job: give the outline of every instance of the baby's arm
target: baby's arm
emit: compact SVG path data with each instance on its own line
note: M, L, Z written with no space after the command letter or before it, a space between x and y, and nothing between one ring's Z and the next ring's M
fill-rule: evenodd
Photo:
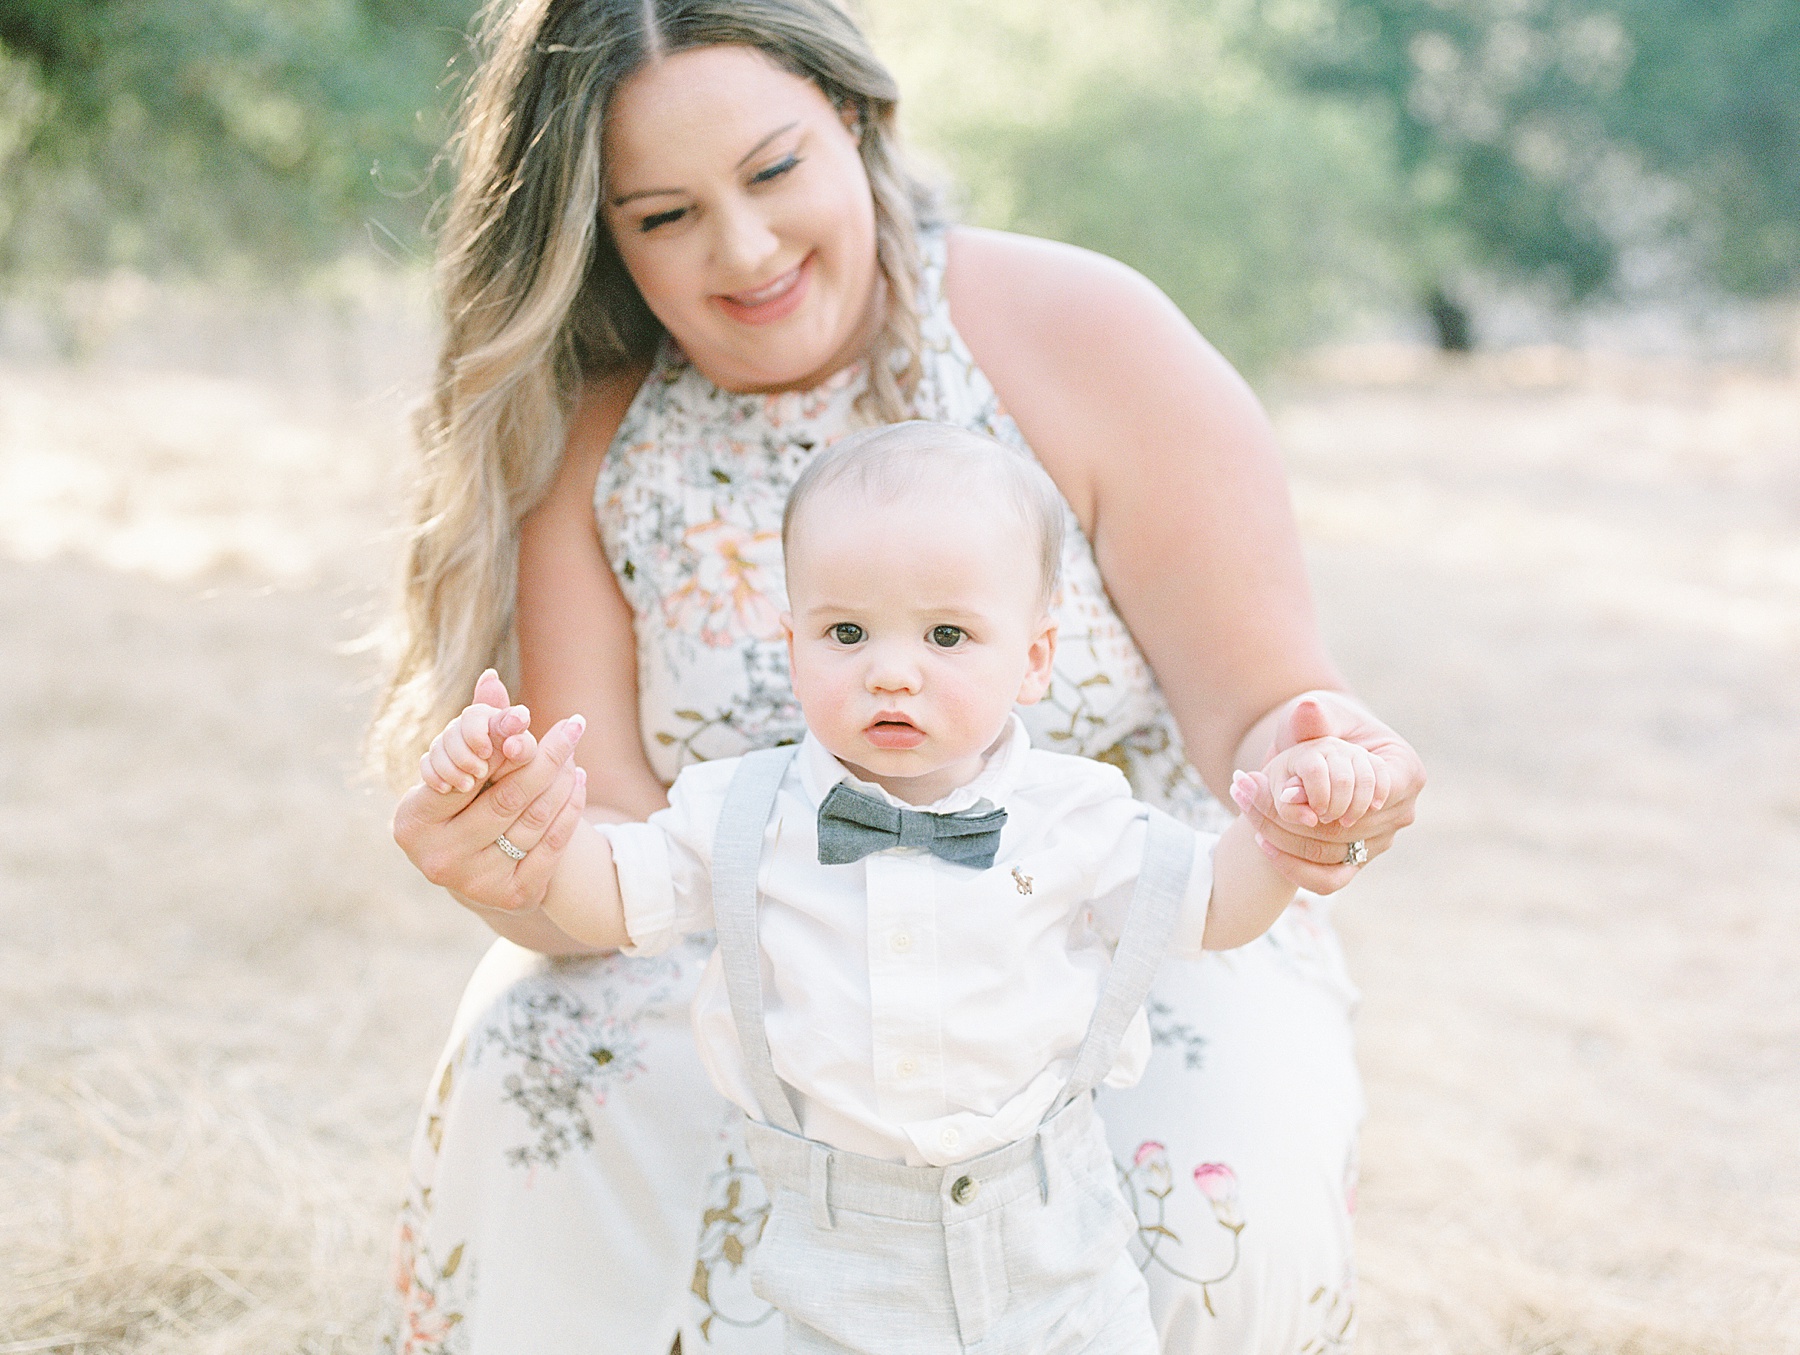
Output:
M1265 933L1293 898L1294 886L1281 876L1259 845L1251 822L1240 817L1232 822L1214 847L1212 859L1212 890L1207 912L1202 944L1206 950L1226 950L1244 945Z
M605 835L589 826L578 831L558 863L541 906L545 916L573 939L603 949L619 949L632 943L625 924L622 896L610 842Z

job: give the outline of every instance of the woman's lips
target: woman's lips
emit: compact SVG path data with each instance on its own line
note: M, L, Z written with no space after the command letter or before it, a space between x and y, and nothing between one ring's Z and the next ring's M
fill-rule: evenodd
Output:
M905 718L887 719L879 718L867 727L865 735L871 745L881 749L902 750L918 747L924 740L925 734Z
M809 253L796 267L760 287L731 294L715 294L710 300L730 318L746 324L761 325L773 323L789 316L800 306L806 297L813 269L813 255Z

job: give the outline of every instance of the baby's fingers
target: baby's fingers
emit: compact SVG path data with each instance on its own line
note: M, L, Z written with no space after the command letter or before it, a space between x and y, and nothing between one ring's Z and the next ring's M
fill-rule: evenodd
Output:
M1376 760L1359 749L1350 761L1353 780L1350 798L1347 807L1334 819L1340 826L1349 827L1361 819L1372 805L1376 791Z
M528 763L535 754L537 744L534 736L529 733L530 711L523 705L515 705L494 713L489 724L489 732L493 745L498 751L497 765L493 774L496 778L514 767Z
M476 783L476 773L462 768L450 754L445 736L440 735L421 759L421 780L439 793L464 792L474 790Z
M479 775L486 777L487 763L496 754L496 740L492 731L497 718L510 713L481 703L475 703L465 708L444 733L454 761L468 771L476 770L458 753L467 753L471 759L482 763Z
M1328 818L1326 812L1332 800L1331 771L1325 756L1316 750L1305 750L1293 756L1290 763L1291 774L1277 798L1277 813L1284 822L1312 828Z

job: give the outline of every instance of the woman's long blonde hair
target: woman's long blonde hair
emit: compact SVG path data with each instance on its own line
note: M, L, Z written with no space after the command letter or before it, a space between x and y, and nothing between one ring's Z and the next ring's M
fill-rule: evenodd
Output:
M851 18L828 0L494 0L480 20L482 60L465 97L451 151L458 172L440 239L439 278L446 327L432 400L419 418L419 470L389 675L371 730L372 751L395 783L407 782L430 736L467 702L474 680L489 664L516 676L514 616L519 522L547 490L562 457L568 415L582 380L648 360L663 334L627 273L602 222L602 126L613 92L648 61L686 48L730 44L756 48L785 69L814 82L835 106L855 113L875 211L878 267L886 289L886 325L871 347L868 388L858 413L870 423L907 418L920 373L917 227L935 212L934 198L901 159L895 121L897 87Z

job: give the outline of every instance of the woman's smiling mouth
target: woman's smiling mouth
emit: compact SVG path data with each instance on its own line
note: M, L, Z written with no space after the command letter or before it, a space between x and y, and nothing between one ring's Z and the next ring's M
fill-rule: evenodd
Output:
M792 269L760 287L730 294L715 294L710 300L729 317L743 323L754 325L770 324L791 315L805 299L813 267L814 255L810 253Z

